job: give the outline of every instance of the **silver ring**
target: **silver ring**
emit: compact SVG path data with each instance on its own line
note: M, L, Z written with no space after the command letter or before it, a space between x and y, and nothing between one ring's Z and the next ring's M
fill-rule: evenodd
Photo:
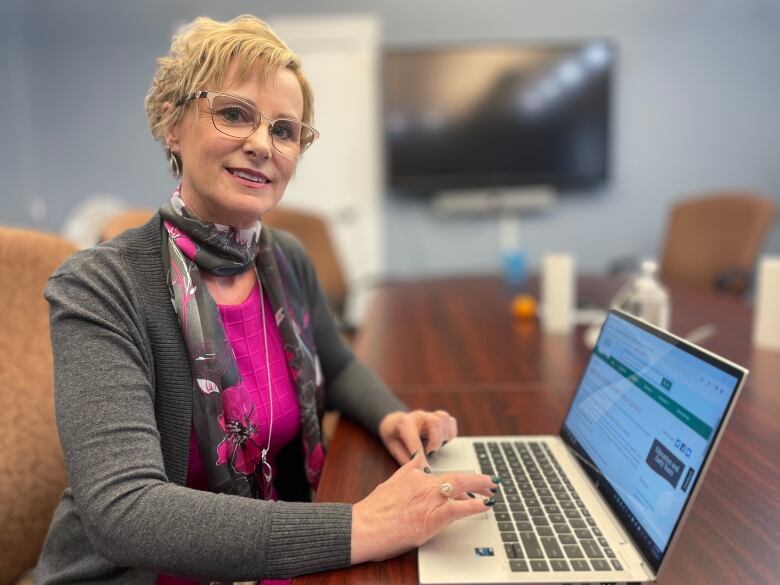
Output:
M452 484L448 482L445 482L440 485L439 490L440 494L444 497L448 499L452 497L454 492L454 489Z

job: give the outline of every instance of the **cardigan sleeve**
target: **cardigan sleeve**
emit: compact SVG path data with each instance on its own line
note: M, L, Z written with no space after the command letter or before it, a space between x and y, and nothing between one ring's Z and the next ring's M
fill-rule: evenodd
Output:
M325 381L326 408L334 409L363 426L372 433L377 434L379 424L386 414L400 410L408 410L407 406L382 383L377 376L357 358L344 341L320 287L312 264L300 243L290 234L274 231L274 235L284 247L289 259L293 262L304 285L310 308L315 342Z
M55 374L55 399L57 423L78 518L69 519L69 527L50 531L46 550L66 551L78 524L99 556L119 567L134 567L201 579L236 581L283 577L349 566L351 551L351 505L269 502L231 495L197 491L169 482L164 467L154 409L154 363L128 272L122 268L119 255L97 249L78 254L50 279L46 292L50 315ZM54 562L44 554L39 564ZM57 559L69 559L65 551Z

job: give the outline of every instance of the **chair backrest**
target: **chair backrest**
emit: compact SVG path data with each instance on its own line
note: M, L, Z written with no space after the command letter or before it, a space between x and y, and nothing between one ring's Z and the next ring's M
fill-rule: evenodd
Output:
M110 240L127 230L133 228L143 225L151 219L155 212L146 210L128 210L119 213L108 220L104 226L100 239L101 242Z
M63 458L55 423L52 384L52 355L49 330L48 309L43 294L47 278L62 261L75 251L73 244L57 236L31 231L0 227L0 259L2 323L0 327L0 351L4 373L0 390L0 585L11 583L21 574L35 565L53 513L67 481Z
M299 240L308 254L314 266L321 287L331 307L339 317L343 317L347 298L347 288L344 275L338 254L325 219L320 215L310 212L287 207L278 207L264 215L262 220L265 225L291 233Z
M660 271L663 280L716 291L718 279L729 273L750 274L773 220L774 206L771 200L755 194L734 192L719 192L681 202L674 206L670 214L662 256ZM728 288L737 293L742 293L750 280L747 275L739 284Z

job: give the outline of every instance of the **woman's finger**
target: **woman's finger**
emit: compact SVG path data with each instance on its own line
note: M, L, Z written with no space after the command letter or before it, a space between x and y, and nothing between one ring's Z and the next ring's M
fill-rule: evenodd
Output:
M394 459L401 465L403 465L409 461L410 456L400 439L393 438L386 441L386 448Z
M428 437L428 442L426 447L428 457L432 456L438 449L440 449L446 437L442 424L441 418L431 413L426 415L422 422L424 430Z
M399 438L407 452L409 457L416 452L422 453L424 459L423 446L419 430L411 417L405 417L399 422L398 429Z
M448 473L436 477L439 484L448 483L453 486L452 493L452 497L459 499L476 499L470 497L467 493L478 494L493 495L497 489L497 485L490 476L484 475L477 475L457 473Z
M445 505L439 506L432 511L431 516L431 520L436 526L436 533L440 530L458 519L485 512L491 508L493 504L489 498L482 498L478 497L473 499L453 500L448 501Z

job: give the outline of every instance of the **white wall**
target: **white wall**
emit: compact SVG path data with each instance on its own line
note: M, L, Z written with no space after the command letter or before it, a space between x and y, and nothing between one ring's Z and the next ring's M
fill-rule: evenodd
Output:
M780 206L780 115L776 112L780 85L780 3L775 0L701 0L684 2L667 0L483 0L478 3L448 0L373 2L333 0L326 4L314 0L216 3L201 1L37 0L3 0L0 4L0 85L5 103L0 110L0 222L57 230L67 212L86 196L96 193L116 193L138 206L157 207L173 186L160 149L148 133L142 102L158 56L165 52L175 26L201 13L224 19L250 10L262 17L296 13L378 13L383 20L386 45L398 46L534 39L565 39L604 36L613 39L618 51L614 117L613 180L598 193L569 197L550 212L523 222L523 241L533 261L549 248L574 250L580 267L599 270L614 256L654 253L660 244L668 205L688 193L719 187L750 188L772 195ZM389 193L385 201L386 265L394 276L489 270L498 268L496 221L491 219L447 220L436 218L423 204L407 202ZM37 222L29 211L34 198L44 198L49 214ZM780 229L776 228L767 250L780 254Z

